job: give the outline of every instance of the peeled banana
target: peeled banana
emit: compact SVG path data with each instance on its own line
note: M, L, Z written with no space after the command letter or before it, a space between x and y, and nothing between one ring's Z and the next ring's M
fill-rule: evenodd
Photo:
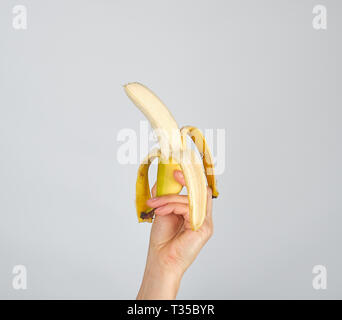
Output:
M142 84L134 82L124 86L125 91L128 96L133 102L143 113L149 121L158 138L160 149L156 149L150 152L141 164L138 170L136 185L136 205L138 220L140 222L152 222L154 213L152 208L147 207L146 201L151 198L148 176L149 165L158 157L157 187L157 196L172 194L177 194L181 191L182 187L173 177L174 170L182 170L185 180L188 194L190 219L191 228L195 231L199 229L203 223L206 215L207 195L207 183L212 190L213 198L217 198L218 194L214 172L212 157L204 137L198 128L187 126L180 129L168 109L163 103L152 91ZM188 135L192 138L199 152L202 159L200 159L192 149L188 148L186 138Z

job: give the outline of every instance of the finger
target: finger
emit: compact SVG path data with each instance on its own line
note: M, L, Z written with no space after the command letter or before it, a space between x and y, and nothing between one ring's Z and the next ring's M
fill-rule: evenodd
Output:
M148 200L147 201L147 205L150 207L154 208L159 207L171 202L176 203L188 204L188 196L186 195L180 195L175 194L171 195L168 195L157 197L152 198Z
M151 191L152 197L155 197L156 195L156 183L155 183L152 188Z
M175 180L183 186L187 185L186 184L184 176L182 172L183 171L177 170L175 170L173 174L174 174L174 176Z
M184 217L189 216L189 207L187 204L177 203L169 203L165 205L160 207L159 207L156 209L154 211L156 215L167 215L172 213L177 215L181 215Z

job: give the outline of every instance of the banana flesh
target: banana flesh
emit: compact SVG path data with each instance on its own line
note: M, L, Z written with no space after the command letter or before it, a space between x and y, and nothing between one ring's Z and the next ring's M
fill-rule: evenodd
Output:
M182 187L173 177L174 170L182 170L185 179L188 195L189 205L190 223L193 230L198 230L203 223L206 215L207 195L207 182L212 189L214 198L218 195L214 173L211 153L200 130L194 127L187 126L180 130L175 120L167 108L159 98L150 90L144 85L137 83L130 83L124 86L126 92L128 96L133 102L143 113L150 122L157 135L160 149L152 150L139 167L138 172L136 186L136 205L138 220L140 222L152 222L153 216L153 210L147 206L146 201L151 198L149 181L148 180L148 172L150 165L154 159L158 158L157 189L157 196L168 194L177 194L181 191ZM202 159L199 158L194 151L187 147L186 140L187 134L191 137L199 151L201 155Z

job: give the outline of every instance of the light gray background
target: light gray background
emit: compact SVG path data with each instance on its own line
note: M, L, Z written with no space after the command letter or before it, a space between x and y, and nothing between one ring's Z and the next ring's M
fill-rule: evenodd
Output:
M303 1L294 0L270 1L194 1L93 1L1 0L0 8L0 298L103 298L126 299L135 298L144 269L150 224L137 224L134 205L134 193L137 165L119 165L116 156L120 143L116 138L121 128L138 129L143 116L126 97L121 84L131 81L139 81L149 86L165 101L180 125L192 124L202 128L226 128L226 170L218 179L220 196L214 204L215 234L184 277L178 297L186 299L285 298L342 298L341 169L341 40L342 2L337 0ZM28 30L16 32L12 27L12 7L22 3L28 8ZM12 287L12 267L22 263L28 268L28 290L16 292ZM312 28L312 8L317 4L325 4L328 10L328 31L317 31ZM328 268L328 290L319 292L312 288L312 267L321 263Z

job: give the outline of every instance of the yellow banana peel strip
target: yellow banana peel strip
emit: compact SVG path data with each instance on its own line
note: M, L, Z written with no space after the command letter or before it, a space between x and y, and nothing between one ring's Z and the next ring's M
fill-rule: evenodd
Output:
M137 176L136 185L136 206L138 221L141 222L152 222L153 214L148 214L150 208L147 206L146 201L151 198L150 188L148 174L149 169L151 164L155 159L160 157L160 149L155 149L149 153L147 157L143 160L139 167Z
M212 190L212 197L217 198L219 194L217 189L217 185L215 177L214 170L213 159L210 150L204 137L200 129L192 126L185 126L180 130L182 137L183 148L187 148L186 145L186 136L190 136L190 137L196 146L201 156L208 185Z

